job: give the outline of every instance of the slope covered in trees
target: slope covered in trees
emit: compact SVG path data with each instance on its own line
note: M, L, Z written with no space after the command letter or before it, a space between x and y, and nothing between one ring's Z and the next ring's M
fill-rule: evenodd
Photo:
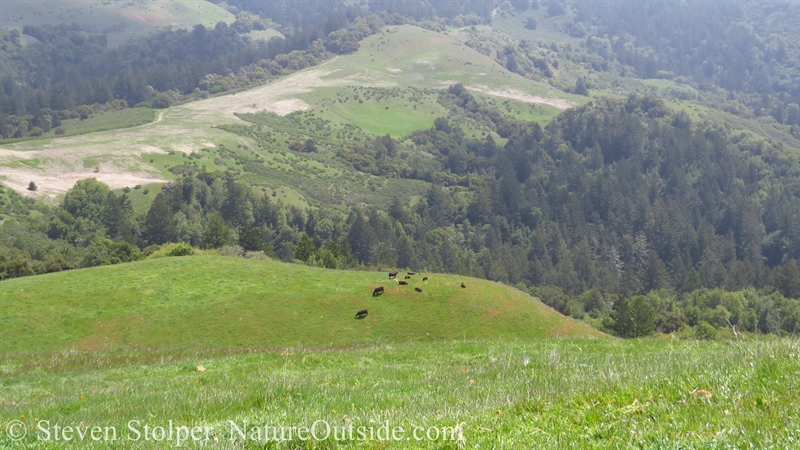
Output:
M625 101L601 100L564 112L545 127L501 117L456 84L441 95L473 118L481 118L509 140L499 147L490 139L468 139L458 125L440 117L430 130L420 130L409 137L417 148L433 156L441 165L424 200L414 204L395 196L387 209L368 206L354 210L346 217L332 207L307 210L282 206L229 173L190 171L159 193L146 216L136 217L124 194L115 194L96 181L81 181L55 210L40 206L38 214L20 214L19 200L8 204L11 219L27 221L35 235L7 243L2 256L5 277L140 259L164 243L181 241L209 249L238 244L241 253L263 251L280 259L333 268L372 267L407 267L481 277L529 288L557 310L580 317L587 313L612 327L626 299L649 293L654 314L645 320L665 331L674 331L684 323L696 325L702 321L719 326L728 320L752 331L790 331L797 325L794 316L800 291L797 286L800 218L800 166L796 157L752 137L732 134L711 122L693 122L683 113L672 113L658 99L632 96ZM735 292L755 288L732 305L701 291L718 287ZM364 151L386 154L389 137ZM707 315L722 304L730 314Z

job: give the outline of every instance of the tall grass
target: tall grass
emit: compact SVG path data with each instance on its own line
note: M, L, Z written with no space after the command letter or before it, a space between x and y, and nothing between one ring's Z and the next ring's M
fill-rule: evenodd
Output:
M0 433L1 448L51 448L37 441L36 422L45 419L52 425L115 426L120 436L116 442L72 443L74 448L132 448L127 425L131 419L154 426L203 426L212 428L210 448L330 448L342 446L374 448L726 448L795 448L800 437L797 391L800 378L800 345L793 339L734 342L699 342L668 340L608 340L562 339L558 340L464 341L375 345L361 348L190 351L147 349L17 355L0 358L3 389L0 393L0 422L22 420L31 432L18 444ZM255 442L241 438L228 421L243 426L310 426L319 419L333 426L376 427L387 422L410 431L412 426L460 429L464 440L332 441ZM134 448L172 448L176 442L139 441Z

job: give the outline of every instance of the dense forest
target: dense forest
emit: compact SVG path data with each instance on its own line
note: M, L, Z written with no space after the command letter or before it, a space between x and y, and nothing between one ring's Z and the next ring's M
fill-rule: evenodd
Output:
M724 105L726 111L747 117L772 116L779 124L800 125L800 49L797 39L797 19L800 9L795 2L688 2L679 4L668 2L582 2L573 5L574 17L564 30L573 36L585 38L585 50L606 60L618 62L633 69L640 78L661 78L687 82L706 92L722 89L727 93L729 104L735 99L740 105Z

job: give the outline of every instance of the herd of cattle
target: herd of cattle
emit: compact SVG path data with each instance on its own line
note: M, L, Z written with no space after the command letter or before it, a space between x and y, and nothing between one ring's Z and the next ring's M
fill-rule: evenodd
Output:
M390 279L395 279L399 285L408 285L408 281L405 281L411 279L413 275L416 275L416 272L407 272L402 281L397 279L399 272L389 272L388 274ZM362 309L356 313L355 319L362 319L368 315L368 309ZM384 286L378 286L373 291L373 297L379 296L384 293L385 289ZM415 287L414 290L421 293L422 289L419 287ZM428 276L422 278L422 282L428 281ZM461 284L461 288L466 288L466 284L462 282Z

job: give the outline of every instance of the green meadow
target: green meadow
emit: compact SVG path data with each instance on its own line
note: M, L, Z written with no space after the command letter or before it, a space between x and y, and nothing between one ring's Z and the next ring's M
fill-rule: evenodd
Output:
M4 281L0 287L0 308L3 312L0 354L132 346L201 349L246 347L315 347L363 345L372 343L487 338L519 339L549 336L602 336L592 328L562 316L520 291L493 282L443 274L421 274L411 277L407 286L401 286L384 272L338 271L270 261L204 255L180 258L164 258ZM367 319L354 321L354 314L363 308L371 311ZM385 294L373 298L373 289L384 285Z
M790 448L800 439L800 406L795 392L800 388L800 342L793 338L693 341L667 337L633 340L616 340L557 313L522 292L501 284L451 275L418 273L403 287L387 277L386 272L340 271L269 261L206 255L158 259L8 280L0 283L0 375L0 448L12 448L279 448ZM297 428L331 426L340 433L315 441ZM76 429L85 433L94 426L101 441L78 440ZM186 431L178 443L178 432L168 435L169 423ZM266 427L285 427L282 435L269 434ZM64 427L72 427L71 442L63 440ZM359 309L369 309L366 318L354 319ZM386 287L382 296L371 295L376 286ZM29 433L19 441L17 432L23 425ZM203 429L193 442L188 429ZM399 430L388 437L380 428Z
M29 433L19 442L0 432L1 448L129 448L158 449L175 447L236 449L253 448L795 448L800 432L797 392L800 369L798 341L701 342L648 340L571 339L474 339L433 342L377 342L365 346L312 349L253 348L204 350L138 348L92 351L66 351L0 356L3 389L0 393L0 423L24 423ZM312 427L317 420L338 428L354 427L353 439L304 440L296 435L277 442L274 434L254 434L265 427ZM117 441L54 441L54 425L77 427L114 427ZM210 431L194 442L175 442L178 437L144 440L143 426L168 428L170 419L175 427L202 427ZM404 432L397 441L378 440L378 429L388 422L390 428L400 427Z

